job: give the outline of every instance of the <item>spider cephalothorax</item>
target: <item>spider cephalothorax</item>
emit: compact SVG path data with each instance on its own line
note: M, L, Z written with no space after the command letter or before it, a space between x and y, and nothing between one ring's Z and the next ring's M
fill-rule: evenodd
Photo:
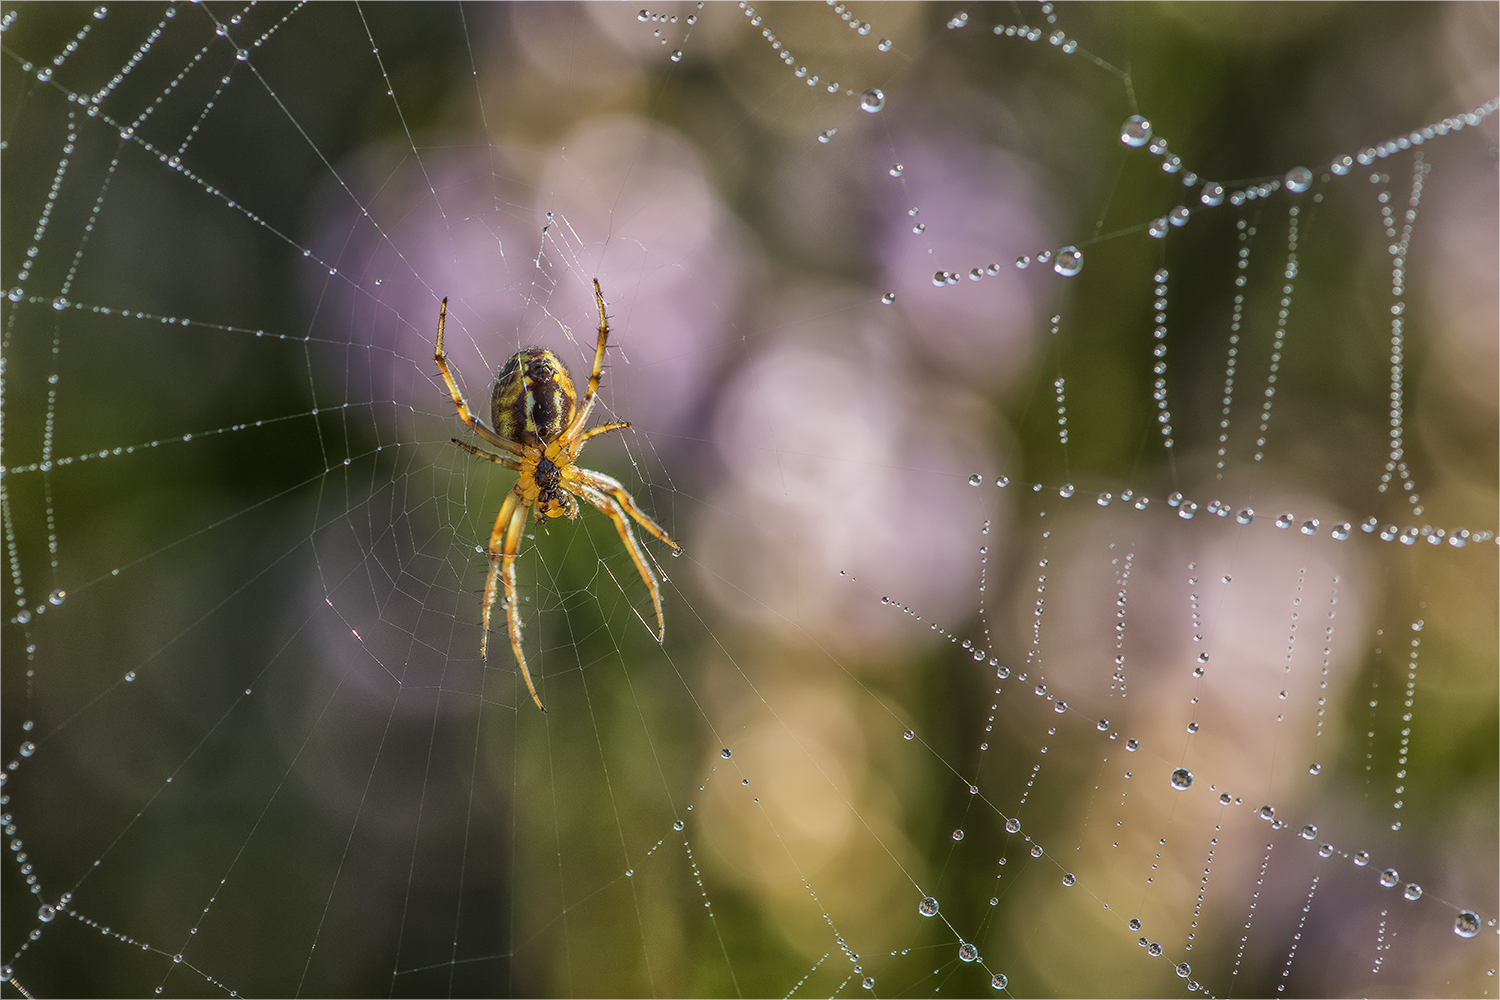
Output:
M585 398L580 406L574 384L564 363L548 349L528 346L511 357L497 375L492 394L492 429L471 413L450 371L443 346L447 299L441 307L434 356L461 420L501 455L453 438L455 444L474 455L518 472L518 479L502 505L492 531L482 617L481 656L486 658L490 615L497 593L497 578L503 575L509 636L522 676L538 708L545 712L530 675L521 646L521 622L516 598L515 561L528 508L534 508L538 522L561 516L577 518L581 497L610 517L652 597L658 623L658 642L665 638L659 585L634 535L626 515L676 551L681 550L653 520L643 513L616 479L574 464L585 442L596 435L630 426L622 421L583 429L597 398L609 328L602 294L597 280L594 284L600 323L594 361Z

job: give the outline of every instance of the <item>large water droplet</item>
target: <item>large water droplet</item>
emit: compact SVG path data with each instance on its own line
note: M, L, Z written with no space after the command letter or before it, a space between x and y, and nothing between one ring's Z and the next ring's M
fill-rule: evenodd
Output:
M923 898L919 903L919 914L925 917L934 917L939 911L939 902L934 898L929 896Z
M1056 273L1062 276L1071 277L1076 275L1081 271L1083 264L1083 253L1074 246L1065 246L1058 251L1053 266Z
M891 49L893 44L890 39L881 39L877 44L877 49L881 52L889 52Z
M1476 936L1480 928L1480 919L1476 913L1466 910L1461 912L1456 916L1453 927L1454 934L1463 938L1472 938Z
M1416 883L1408 883L1403 891L1404 898L1410 901L1416 901L1422 896L1423 892L1422 887Z
M967 963L971 963L977 961L979 957L978 949L972 944L965 942L960 945L959 952L959 956L960 960Z
M61 589L55 589L50 594L48 598L49 603L54 606L59 606L63 604L67 595L65 590Z
M1389 887L1395 886L1399 881L1399 876L1398 871L1392 868L1388 868L1382 872L1379 877L1379 881L1382 886Z
M1293 193L1301 193L1308 190L1313 179L1312 171L1305 167L1298 166L1293 168L1285 175L1284 184L1287 190Z
M863 111L872 114L877 113L882 110L885 105L885 96L880 88L870 88L861 95L860 106Z
M952 831L952 839L955 841L959 841L963 840L965 835L963 829L959 828Z
M56 916L56 910L51 904L43 904L39 909L37 915L38 920L45 923L53 921Z
M1179 768L1172 772L1170 778L1170 783L1173 788L1180 791L1186 790L1191 787L1194 779L1192 772L1184 768Z
M1152 138L1152 129L1149 121L1141 115L1133 115L1121 126L1120 139L1125 145L1138 148L1145 145Z
M1077 880L1075 875L1070 872L1069 873L1065 873L1062 879L1064 886L1069 887L1074 886Z
M1008 977L1001 973L997 973L993 975L991 983L992 987L997 990L1005 990L1008 984Z

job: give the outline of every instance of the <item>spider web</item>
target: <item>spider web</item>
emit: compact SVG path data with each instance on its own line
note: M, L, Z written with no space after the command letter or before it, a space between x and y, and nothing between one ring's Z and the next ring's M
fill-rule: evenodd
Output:
M677 6L188 4L0 8L5 566L2 991L24 995L964 994L1493 995L1497 912L1497 573L1496 10L1495 6L681 5ZM449 443L463 433L431 358L439 301L449 298L447 349L468 402L483 414L494 372L520 346L544 344L581 372L592 359L596 277L613 327L598 419L633 423L588 445L581 463L616 476L687 552L644 541L663 581L667 638L657 645L650 597L605 517L529 525L519 569L527 654L549 714L535 712L500 632L484 664L478 625L489 531L512 478Z

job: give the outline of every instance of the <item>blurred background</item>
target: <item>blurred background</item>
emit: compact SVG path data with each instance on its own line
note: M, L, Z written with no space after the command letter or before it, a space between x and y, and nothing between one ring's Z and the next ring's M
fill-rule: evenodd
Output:
M1496 127L1498 9L1492 4L334 4L6 5L0 42L6 579L3 643L4 994L476 995L1109 994L1493 995L1497 962L1497 570L1493 533L1500 462ZM645 542L663 579L667 642L656 644L649 596L605 517L529 527L520 572L528 658L549 713L531 707L501 633L488 665L478 658L484 546L512 477L455 449L462 430L431 359L439 302L448 298L447 349L470 406L485 414L494 372L522 345L551 347L584 379L594 350L596 277L610 307L611 346L598 415L633 427L591 442L580 463L616 476L687 552ZM1165 147L1121 143L1135 113ZM1279 189L1295 166L1310 167L1307 192ZM1052 266L1063 246L1081 248L1081 271ZM1372 148L1345 176L1328 165Z

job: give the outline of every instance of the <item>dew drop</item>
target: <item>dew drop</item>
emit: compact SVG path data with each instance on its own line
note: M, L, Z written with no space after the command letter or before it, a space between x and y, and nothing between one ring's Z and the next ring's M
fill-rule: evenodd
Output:
M1121 127L1120 138L1121 142L1128 146L1136 148L1146 145L1152 136L1152 129L1149 121L1141 115L1132 115Z
M1018 818L1012 817L1006 820L1005 828L1008 833L1014 834L1019 832L1021 825Z
M1042 856L1043 850L1039 844L1033 844L1030 850L1030 853L1033 858L1038 858Z
M1170 778L1170 783L1173 788L1180 791L1184 791L1191 787L1194 779L1192 772L1184 768L1179 768L1172 772Z
M1000 990L1005 990L1008 984L1008 978L1002 973L997 973L992 976L991 985L993 989Z
M1393 868L1389 868L1381 872L1379 879L1380 884L1385 887L1394 887L1399 881L1399 873Z
M972 474L968 480L969 486L977 487L981 485L983 481L982 477L978 474Z
M683 830L685 826L684 821L679 819L674 822L673 827L674 831L679 831Z
M51 904L43 904L39 909L37 915L38 920L44 923L52 922L56 916L56 910Z
M904 171L904 164L898 163L892 166L889 170L890 177L901 177Z
M1369 862L1369 852L1361 850L1357 852L1352 859L1353 864L1359 867L1367 866Z
M728 759L732 757L732 752L730 748L725 748L721 750L721 758Z
M1214 182L1205 182L1200 193L1200 200L1203 205L1210 207L1215 207L1223 203L1225 192L1224 185Z
M1244 508L1236 516L1237 522L1242 525L1247 525L1251 523L1254 517L1254 511L1248 508Z
M1077 879L1073 873L1069 872L1064 874L1062 880L1063 886L1070 887L1076 884Z
M1081 270L1083 266L1083 253L1074 246L1066 246L1058 250L1053 266L1055 272L1061 276L1068 277L1076 276Z
M885 305L892 305L896 300L896 294L893 292L886 292L881 299L881 303Z
M860 108L867 113L874 114L882 110L885 105L885 96L880 88L872 88L867 90L861 95Z
M1300 832L1301 839L1310 840L1314 839L1317 833L1317 827L1313 824L1309 824L1304 826Z
M26 741L21 744L19 748L19 752L22 757L29 757L33 756L36 750L36 746L34 742L30 741Z
M830 128L821 132L818 136L818 141L823 144L829 143L836 133L838 129L834 128Z
M1184 225L1189 221L1190 215L1190 211L1186 206L1178 205L1169 212L1168 219L1169 223L1173 226L1180 227Z
M1325 858L1330 857L1334 850L1332 845L1327 843L1319 845L1318 852L1319 856Z
M1310 188L1313 177L1312 171L1305 167L1298 166L1291 169L1285 176L1284 185L1287 190L1293 193L1303 193Z
M878 51L883 52L890 52L893 42L889 39L881 39L877 44Z
M1321 764L1315 762L1309 766L1309 773L1315 776L1321 773Z
M960 960L967 963L971 963L977 961L979 957L978 949L972 944L965 942L960 945L959 952L959 956Z
M63 604L67 595L65 590L61 589L55 589L50 594L48 598L49 603L54 606L59 606Z
M1139 749L1139 743L1137 739L1133 738L1128 738L1126 744L1126 750L1133 753Z
M1454 920L1453 930L1456 935L1463 938L1473 938L1478 934L1480 927L1480 919L1476 913L1466 910L1459 913Z
M964 831L960 828L953 830L951 837L955 842L960 841L964 839Z
M1423 892L1422 887L1416 883L1408 883L1403 891L1404 898L1410 901L1416 901L1422 896Z
M923 898L919 903L919 914L925 917L934 917L939 911L939 902L934 898L929 896Z
M911 729L906 729L903 734L903 738L909 741L914 739L915 735L914 731Z

